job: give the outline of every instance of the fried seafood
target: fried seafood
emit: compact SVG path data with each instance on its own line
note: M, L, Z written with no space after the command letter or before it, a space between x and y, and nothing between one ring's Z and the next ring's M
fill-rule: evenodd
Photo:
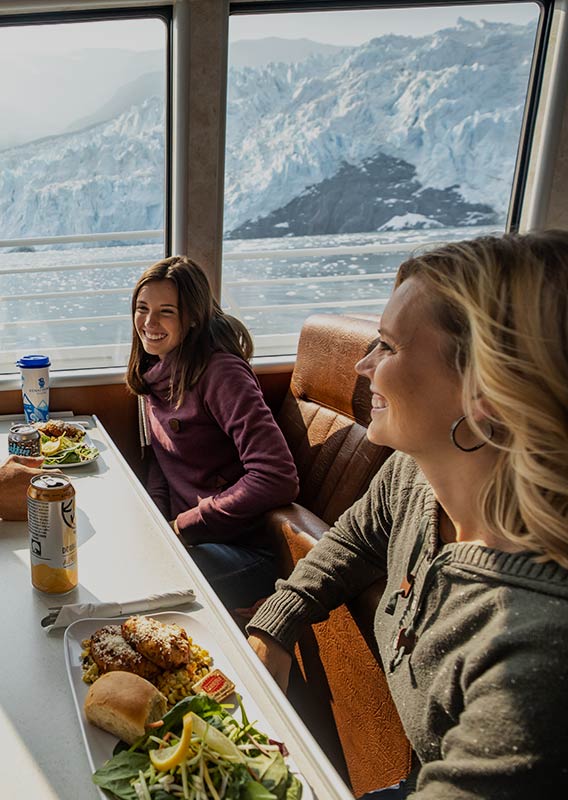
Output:
M134 631L146 633L139 638L146 644L150 641L154 642L153 647L146 649L160 651L163 663L174 664L184 657L184 662L178 666L169 666L165 669L147 659L139 650L137 642L134 647L124 638L122 626L118 624L110 624L99 629L89 638L82 641L83 649L81 654L83 681L88 684L96 682L100 675L117 670L133 672L147 679L163 693L167 701L168 708L172 707L180 700L195 692L194 684L210 672L212 660L208 652L195 643L179 625L161 623L154 619L143 617L134 617L127 620L134 641ZM162 652L159 646L163 644L163 638L169 646ZM165 651L169 657L164 658Z
M158 667L138 652L123 638L120 625L107 625L96 631L90 639L90 654L100 673L105 673L118 670L130 672L146 679L155 678L159 671Z
M171 670L188 664L190 659L190 649L187 633L179 626L175 624L164 624L155 619L142 616L130 616L122 625L122 634L125 640L139 653L162 669Z
M60 420L49 420L45 422L34 425L40 432L46 436L53 438L58 438L62 436L65 436L72 441L79 441L84 438L85 433L83 429L76 425L70 424Z

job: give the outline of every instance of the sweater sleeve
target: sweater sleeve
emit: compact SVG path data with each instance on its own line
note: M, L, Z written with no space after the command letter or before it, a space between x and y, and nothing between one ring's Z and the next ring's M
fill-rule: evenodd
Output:
M568 624L559 618L559 612L564 615L565 601L552 601L547 622L540 615L528 616L519 624L518 617L511 620L511 629L491 637L490 644L472 664L466 659L458 680L463 687L464 706L457 713L441 699L440 708L456 720L441 741L442 757L424 765L418 775L416 791L408 796L414 800L465 800L494 797L503 800L534 800L541 797L566 797L568 790L568 730L566 719L567 658Z
M270 635L290 652L307 625L325 620L333 609L357 596L372 583L387 573L387 550L392 519L389 504L392 463L390 458L375 478L366 494L341 516L337 522L296 566L288 579L276 581L276 591L259 609L247 627L247 633L261 631Z
M239 358L226 358L213 369L203 389L204 407L235 445L245 473L236 482L216 494L202 499L197 506L178 515L177 526L187 544L215 541L229 541L237 539L243 524L271 509L293 502L298 492L298 479L295 464L283 435L264 400L260 387L248 364Z
M146 482L146 487L149 494L164 516L169 520L171 515L170 506L170 499L168 483L159 465L152 448L146 448L149 461Z

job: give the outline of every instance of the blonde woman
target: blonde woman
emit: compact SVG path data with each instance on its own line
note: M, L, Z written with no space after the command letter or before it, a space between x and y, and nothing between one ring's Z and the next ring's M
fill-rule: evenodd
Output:
M369 379L373 405L368 439L397 450L376 476L367 494L345 513L257 613L249 625L250 643L284 688L287 683L293 645L305 625L323 619L331 609L358 594L381 575L388 574L388 585L375 616L375 632L392 695L420 766L405 785L376 795L431 800L490 798L517 800L568 796L568 729L565 706L568 687L568 232L554 232L490 237L445 246L401 264L394 292L382 316L378 345L355 369Z

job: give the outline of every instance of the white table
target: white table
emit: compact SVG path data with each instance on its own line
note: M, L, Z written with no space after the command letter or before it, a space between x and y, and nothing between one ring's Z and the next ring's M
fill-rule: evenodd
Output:
M63 633L59 630L47 634L39 625L49 606L65 603L101 601L124 601L156 593L194 587L199 603L175 608L189 613L210 629L235 670L242 685L254 699L264 720L284 742L319 800L349 800L353 798L301 720L247 644L245 640L142 487L99 421L92 417L89 435L102 454L95 463L67 471L76 489L79 550L79 586L66 596L43 595L31 587L27 523L0 522L0 562L2 594L2 663L0 685L0 742L3 756L2 797L32 797L36 800L98 800L97 788L91 783L90 770L64 663ZM0 462L7 453L8 421L0 420Z

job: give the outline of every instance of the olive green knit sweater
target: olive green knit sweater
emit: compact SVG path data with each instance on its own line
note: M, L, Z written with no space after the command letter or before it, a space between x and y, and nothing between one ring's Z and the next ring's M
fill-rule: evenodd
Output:
M306 625L326 618L330 610L358 594L386 570L388 585L375 617L375 633L391 691L406 732L422 766L413 800L461 800L477 798L501 800L544 800L568 797L568 572L554 563L538 564L529 553L510 554L469 543L442 544L438 537L438 504L423 474L410 457L395 453L384 465L365 496L346 512L285 581L278 581L276 593L263 604L248 626L248 631L263 630L290 650ZM404 577L408 577L413 587L406 598L399 590Z

